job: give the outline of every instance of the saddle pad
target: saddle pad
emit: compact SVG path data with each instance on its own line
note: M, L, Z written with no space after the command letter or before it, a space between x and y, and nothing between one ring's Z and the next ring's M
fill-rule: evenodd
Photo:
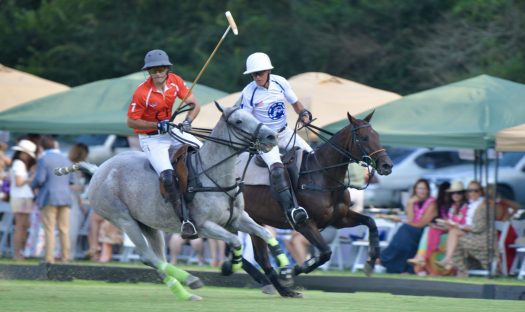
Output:
M269 176L269 169L266 167L260 167L255 164L255 155L250 161L246 170L246 174L244 178L244 184L249 185L270 185ZM249 153L246 152L241 154L237 157L235 169L235 175L237 178L241 178L245 167L247 162L249 158ZM295 157L296 161L294 165L297 169L298 173L302 162L302 157L303 149L297 149Z

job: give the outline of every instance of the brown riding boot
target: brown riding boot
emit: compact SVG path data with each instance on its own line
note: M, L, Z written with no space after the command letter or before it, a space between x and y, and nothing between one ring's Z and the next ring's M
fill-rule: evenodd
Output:
M308 214L304 208L299 206L295 206L293 201L289 179L285 174L285 170L282 163L275 163L270 166L270 180L272 193L280 205L292 226L295 227L302 224L308 220Z
M194 224L190 218L183 197L179 195L174 182L173 170L166 170L161 172L160 179L163 185L167 195L167 199L172 205L176 213L181 221L181 229L180 234L183 239L194 239L198 237L198 233Z

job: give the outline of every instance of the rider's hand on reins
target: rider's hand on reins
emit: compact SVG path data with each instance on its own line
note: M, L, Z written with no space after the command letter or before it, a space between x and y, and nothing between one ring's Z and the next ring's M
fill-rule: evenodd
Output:
M183 122L178 125L178 128L185 132L190 132L192 129L191 121L190 121L187 119L186 118Z
M312 116L311 112L306 109L303 109L299 114L299 118L304 127L305 126L312 122Z
M162 134L167 133L168 133L173 126L173 124L168 120L160 120L162 121L158 121L157 126L158 131Z

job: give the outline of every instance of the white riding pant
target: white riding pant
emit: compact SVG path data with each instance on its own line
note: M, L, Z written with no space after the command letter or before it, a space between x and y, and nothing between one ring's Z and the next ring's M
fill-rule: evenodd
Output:
M139 140L141 148L156 172L160 175L161 172L165 170L173 170L173 167L170 162L169 151L170 146L174 146L176 150L188 141L200 148L202 144L197 138L187 132L183 132L177 128L174 128L170 130L183 140L182 141L172 138L168 133L152 135L139 134Z
M290 128L286 127L284 130L278 133L278 145L273 148L268 152L259 154L269 168L273 163L282 163L280 156L279 148L289 150L296 146L308 152L312 152L312 148L298 135L295 135L295 139L293 138L294 132Z

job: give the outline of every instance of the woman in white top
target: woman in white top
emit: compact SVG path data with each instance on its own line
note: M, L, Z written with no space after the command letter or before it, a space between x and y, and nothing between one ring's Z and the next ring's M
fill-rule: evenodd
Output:
M30 225L29 218L33 208L33 201L34 195L30 187L32 178L29 173L30 169L35 165L36 160L37 145L31 141L27 140L22 140L12 149L17 152L14 153L10 176L11 177L10 198L10 206L15 218L14 243L14 260L20 260L24 259L22 252L26 243L28 230Z

